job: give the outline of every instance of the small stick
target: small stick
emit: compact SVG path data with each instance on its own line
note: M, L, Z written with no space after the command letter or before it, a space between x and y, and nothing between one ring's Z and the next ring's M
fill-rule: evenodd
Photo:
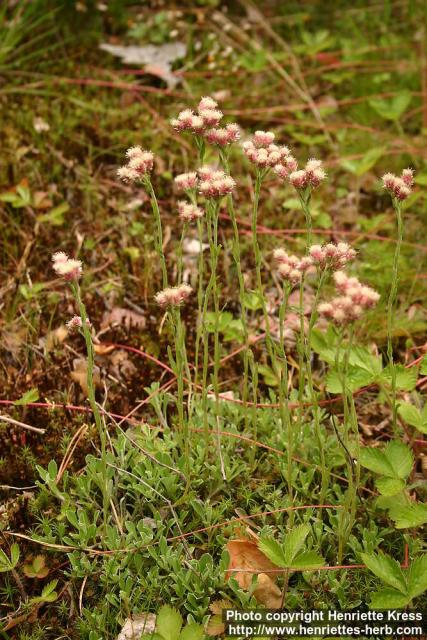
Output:
M16 420L8 416L6 416L2 414L0 414L0 421L3 421L23 428L27 430L42 434L44 434L46 430L44 429L38 428L28 425L27 424Z

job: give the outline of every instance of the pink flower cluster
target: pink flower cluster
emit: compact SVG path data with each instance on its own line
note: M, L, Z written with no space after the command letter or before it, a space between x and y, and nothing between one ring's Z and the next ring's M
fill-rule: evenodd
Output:
M223 117L223 113L218 108L217 102L212 97L203 97L200 101L197 108L197 113L190 109L186 109L180 112L177 118L171 120L171 124L176 131L189 131L195 134L203 136L211 144L215 144L221 146L225 146L236 141L240 138L240 130L237 124L229 124L222 128L218 128L219 123Z
M190 222L203 217L204 213L202 209L196 205L185 201L179 201L178 204L179 217L186 222Z
M409 168L402 171L400 178L391 173L386 173L382 178L384 188L394 197L398 200L403 201L411 194L414 181L414 171Z
M321 303L318 307L319 314L323 317L332 320L338 324L345 324L356 320L361 317L364 311L375 306L380 298L379 294L372 288L362 284L356 277L350 277L342 271L337 271L334 275L335 285L337 290L341 295L334 298L329 302L325 303Z
M238 125L234 123L231 123L222 128L213 128L206 131L205 136L206 140L212 145L225 146L233 143L240 139L240 129Z
M126 156L128 159L128 163L118 169L117 174L124 182L134 182L141 179L146 174L152 172L154 161L154 156L152 152L143 150L139 145L128 149L126 152Z
M277 269L278 273L284 280L288 280L293 284L295 284L301 280L302 276L312 265L312 259L308 256L299 259L297 256L288 254L285 249L279 248L273 252L273 256L277 264Z
M198 171L198 175L200 180L198 187L200 194L207 198L214 198L221 197L230 193L234 190L236 184L233 178L221 170L217 170L207 166L203 166Z
M192 287L185 283L175 287L166 288L156 294L155 299L159 306L163 308L170 307L179 307L188 300L192 292Z
M57 252L52 256L53 268L57 275L62 277L66 280L70 281L79 279L82 274L82 261L69 258L67 254L63 252Z
M221 197L233 191L236 185L234 179L223 171L207 166L202 166L197 172L193 172L181 174L175 177L174 181L175 185L179 191L191 191L198 189L201 195L210 198Z
M293 171L289 176L290 183L298 190L310 187L314 188L320 185L321 182L326 178L326 174L321 165L321 160L309 159L304 169Z
M256 131L251 140L245 141L242 145L243 150L248 159L254 164L261 168L274 168L275 172L282 177L287 177L290 172L295 171L297 167L297 163L294 157L292 156L288 147L274 144L275 134L272 132Z
M177 175L174 180L174 183L178 191L183 192L183 191L192 190L196 189L198 185L198 177L196 172L188 172L190 173L185 173Z
M347 243L341 242L336 244L330 243L323 245L312 245L309 250L309 255L314 265L317 265L321 268L329 268L335 270L342 269L350 261L356 257L356 251L350 247Z
M74 315L66 324L66 325L69 331L73 331L82 328L83 324L82 319L80 316ZM90 321L88 318L86 321L86 325L90 327L91 325Z

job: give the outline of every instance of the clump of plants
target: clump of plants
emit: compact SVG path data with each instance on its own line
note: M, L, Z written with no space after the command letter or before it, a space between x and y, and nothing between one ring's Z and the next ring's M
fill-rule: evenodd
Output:
M185 109L170 123L177 132L192 136L198 161L173 179L174 188L183 198L176 203L178 238L175 251L164 252L164 226L155 188L155 156L137 145L126 152L127 163L117 171L119 179L147 190L154 218L157 273L153 273L153 300L160 310L162 331L168 336L167 357L172 390L149 389L150 422L116 419L97 398L94 381L95 354L93 330L84 302L83 263L60 251L53 256L53 270L70 285L78 314L67 325L82 333L86 344L88 401L98 434L96 447L79 474L59 473L55 462L40 470L40 494L57 505L55 516L43 517L32 539L68 554L70 578L80 584L82 604L89 582L94 606L81 604L82 625L91 640L100 639L98 629L107 629L112 636L129 616L158 610L159 602L171 603L187 615L188 626L182 629L182 618L171 609L158 615L157 634L167 639L166 613L174 619L174 638L199 637L211 611L218 612L220 597L230 606L303 607L306 599L316 607L320 592L329 589L321 604L348 606L359 606L355 594L344 597L338 581L318 568L356 566L365 581L364 603L375 608L408 606L427 589L425 557L411 531L427 521L426 509L411 481L414 460L410 444L397 418L423 431L425 410L402 401L399 393L415 388L417 364L409 371L395 360L393 341L393 314L399 278L399 253L403 235L402 204L413 188L413 171L406 168L399 177L386 173L382 182L392 198L398 228L393 270L385 306L387 318L386 360L360 343L358 328L381 299L379 292L356 276L356 251L346 242L320 244L313 240L312 201L328 178L319 159L309 159L301 169L290 149L276 141L274 133L260 130L247 137L234 122L222 125L223 115L213 97L203 97L195 110ZM260 239L258 218L267 179L275 179L293 189L305 216L306 230L297 254L284 245L266 252ZM378 386L392 416L385 448L363 447L354 392L368 384ZM243 243L235 195L240 186L232 175L232 160L242 150L251 180L251 245ZM409 545L412 565L404 570L388 556L378 552L379 538L372 530L367 504L381 524L387 511L395 526L385 530L381 546L390 553L403 553L404 545ZM237 345L242 367L239 380L224 392L223 367L228 358L226 332ZM183 246L188 235L198 242L197 270L184 269ZM231 268L221 232L223 218L232 222ZM368 569L387 586L368 599L373 582ZM233 291L223 286L225 270L232 270ZM244 490L254 478L259 484L253 499ZM263 512L258 532L251 529L255 511ZM5 568L15 572L17 562L5 558ZM236 506L245 513L241 519L232 515ZM308 468L300 461L308 453ZM265 511L276 514L271 521Z

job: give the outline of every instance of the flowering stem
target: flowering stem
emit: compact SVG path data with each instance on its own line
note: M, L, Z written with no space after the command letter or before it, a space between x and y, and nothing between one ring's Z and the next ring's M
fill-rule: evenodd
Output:
M396 299L398 287L399 267L400 252L403 236L403 224L401 207L401 203L397 198L393 198L393 204L397 219L397 225L398 229L397 240L394 256L393 264L392 279L387 308L387 353L390 370L392 387L392 392L391 396L392 402L392 425L395 432L397 428L397 414L396 391L396 372L393 355L393 310Z
M177 282L180 283L182 279L183 265L183 242L188 230L188 222L184 222L179 243L178 247L177 258Z
M288 494L291 506L293 503L293 432L291 419L288 402L288 363L286 351L284 330L285 326L285 319L290 290L289 282L283 281L282 300L279 311L279 347L280 357L283 363L279 378L279 397L281 420L283 430L287 433L287 474ZM292 510L290 513L290 528L293 524Z
M337 432L338 438L344 450L344 456L347 464L348 486L345 496L343 508L340 513L339 519L338 536L338 563L342 564L344 549L351 531L355 518L355 513L357 492L357 488L354 479L354 465L350 449L349 425L353 418L353 411L349 412L349 396L352 392L348 389L347 382L347 377L350 353L352 348L354 333L354 325L352 324L350 330L348 343L343 357L342 366L340 359L343 336L343 332L340 331L336 352L335 367L338 372L342 388L344 409L343 424L343 441Z
M160 212L154 189L150 178L148 174L146 174L143 179L144 185L150 197L150 200L157 227L157 234L155 237L155 243L157 252L160 260L162 275L163 288L167 288L168 280L167 271L165 258L163 250L163 236Z
M171 319L175 334L175 373L177 380L177 402L179 429L182 439L186 465L188 474L189 454L188 422L185 418L184 405L184 372L188 368L186 356L185 337L184 330L179 307L171 309Z
M82 330L85 341L87 354L87 374L86 378L89 403L94 417L100 440L101 450L101 472L102 480L101 489L103 497L103 511L104 527L107 527L109 506L109 495L107 471L106 450L106 436L105 429L98 406L96 402L94 378L94 352L92 338L89 321L85 305L82 300L79 285L76 281L71 283L71 289L77 304L82 324Z
M257 229L257 220L261 186L263 178L265 174L257 168L254 194L254 198L252 214L252 237L256 271L256 284L258 296L262 307L264 318L266 334L266 344L272 367L276 374L279 375L276 367L270 330L270 325L266 303L264 296L264 291L261 274L261 253L258 240Z
M312 351L311 344L312 331L317 318L317 308L323 286L329 275L329 272L326 268L321 271L310 317L308 326L307 337L304 341L307 378L314 421L316 437L319 450L321 473L321 487L319 500L320 504L324 504L327 486L329 478L326 462L324 440L321 429L320 418L320 411L318 403L318 398L314 388L312 372L311 355Z
M249 362L248 353L250 348L247 315L245 287L241 263L241 257L240 240L236 217L234 207L233 195L230 193L227 198L227 207L233 227L233 256L236 266L238 280L239 284L241 311L241 317L243 329L243 336L246 347L243 354L243 364L244 374L243 378L242 399L243 402L245 429L248 425L248 408L247 404L248 390L248 380ZM226 152L220 152L220 156L223 168L226 174L230 174L228 159Z

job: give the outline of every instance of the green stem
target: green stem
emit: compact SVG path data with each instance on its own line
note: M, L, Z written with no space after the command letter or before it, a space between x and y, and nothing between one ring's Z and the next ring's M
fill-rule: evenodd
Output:
M396 213L398 230L397 237L397 241L394 255L392 277L391 285L387 307L387 353L391 376L392 388L392 424L394 432L397 433L397 414L396 391L396 369L394 364L393 349L393 312L397 294L399 274L399 263L401 247L403 236L403 224L401 208L401 204L397 199L393 198L393 205Z
M98 405L96 401L94 378L94 353L93 344L89 321L86 309L81 297L80 288L78 282L71 282L71 288L77 304L82 324L82 330L85 341L87 354L87 375L86 377L89 403L94 417L100 440L101 450L101 483L100 487L103 495L103 512L104 528L106 528L108 521L110 494L108 485L107 464L106 456L107 454L106 447L107 443L105 430Z
M155 218L157 229L157 233L155 237L155 242L156 250L159 256L162 274L162 280L163 288L166 288L168 284L167 268L163 248L163 236L160 212L154 189L148 173L143 179L143 183L149 195L153 213Z

